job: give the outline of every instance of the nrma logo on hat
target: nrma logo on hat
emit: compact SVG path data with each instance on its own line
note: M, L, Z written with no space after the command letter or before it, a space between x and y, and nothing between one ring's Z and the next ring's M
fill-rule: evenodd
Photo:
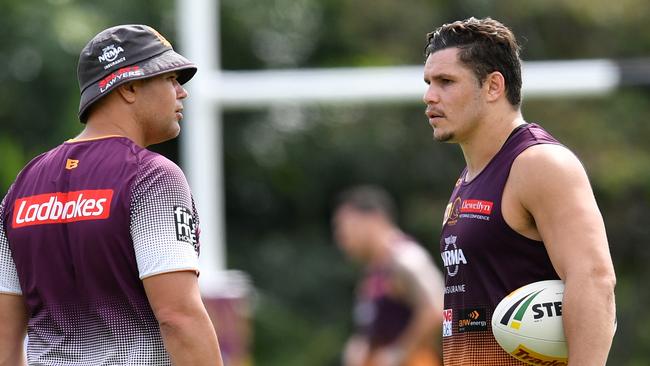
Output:
M126 60L126 57L121 57L119 60L117 59L120 53L124 52L124 49L120 46L116 47L112 44L102 49L103 52L102 55L98 56L98 60L103 63L108 62L110 63L106 65L105 64L104 69L107 69L122 62Z
M114 44L112 44L102 49L103 53L102 55L98 57L99 61L102 62L111 62L117 59L118 55L122 52L124 52L123 48L119 46L116 48Z
M529 293L511 306L505 313L500 322L503 325L507 326L511 319L510 327L517 330L520 328L521 322L526 312L530 305L538 294L545 290L543 289L538 291Z

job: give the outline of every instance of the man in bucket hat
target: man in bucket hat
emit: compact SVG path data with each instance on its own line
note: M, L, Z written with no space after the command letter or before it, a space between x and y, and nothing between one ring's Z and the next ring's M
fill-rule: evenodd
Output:
M168 41L152 28L142 25L123 25L106 29L94 37L81 52L78 67L78 77L81 93L79 120L86 125L80 135L35 158L20 173L0 206L0 364L24 364L22 345L26 330L28 335L27 360L30 365L221 365L221 360L216 334L201 300L198 285L199 221L191 193L182 171L170 161L145 147L177 137L183 108L182 101L188 95L181 85L191 79L197 70L194 64L174 51Z

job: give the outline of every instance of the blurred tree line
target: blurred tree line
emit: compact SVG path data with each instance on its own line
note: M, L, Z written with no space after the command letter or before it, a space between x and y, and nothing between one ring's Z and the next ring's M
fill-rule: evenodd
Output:
M420 100L407 104L300 105L287 103L244 111L227 111L224 120L228 266L249 272L257 289L254 323L254 357L257 364L267 366L337 365L341 346L351 328L350 309L357 269L346 263L331 241L329 217L336 192L355 183L375 183L386 187L398 200L401 225L438 258L437 246L443 211L453 184L464 164L459 148L433 142ZM650 34L646 29L650 6L646 0L499 1L489 0L221 0L222 64L226 69L246 69L421 64L425 34L441 24L470 16L491 16L511 26L522 43L524 60L648 57ZM540 123L580 156L587 168L606 223L617 274L618 329L609 363L613 365L646 365L650 355L650 314L644 308L650 301L650 291L643 280L650 278L650 224L650 144L650 93L644 88L624 88L604 97L524 99L523 109L526 120ZM78 95L76 64L79 51L88 39L105 27L121 23L147 23L175 40L175 3L171 0L130 1L4 0L0 3L0 168L0 193L4 194L22 166L34 156L77 134L82 128L76 118ZM152 148L177 161L177 140ZM209 165L211 157L201 157ZM192 6L191 0L181 6Z

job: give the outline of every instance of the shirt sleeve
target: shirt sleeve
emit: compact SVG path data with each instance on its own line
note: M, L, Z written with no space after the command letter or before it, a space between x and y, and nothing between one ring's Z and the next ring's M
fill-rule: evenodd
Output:
M4 218L5 214L4 210L6 197L0 204L0 293L5 293L9 294L22 295L22 291L20 286L16 268L11 252L8 239L6 234Z
M140 279L163 273L188 270L198 272L199 236L198 217L188 184L180 168L167 159L161 156L156 156L140 166L140 170L133 186L131 200L131 218L130 227Z

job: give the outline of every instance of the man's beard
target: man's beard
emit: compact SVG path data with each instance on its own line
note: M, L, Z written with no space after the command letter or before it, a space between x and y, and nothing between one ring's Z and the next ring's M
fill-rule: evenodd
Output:
M433 133L433 138L435 141L442 142L452 142L454 136L453 132L444 133L444 134L437 136L435 133L435 127Z

